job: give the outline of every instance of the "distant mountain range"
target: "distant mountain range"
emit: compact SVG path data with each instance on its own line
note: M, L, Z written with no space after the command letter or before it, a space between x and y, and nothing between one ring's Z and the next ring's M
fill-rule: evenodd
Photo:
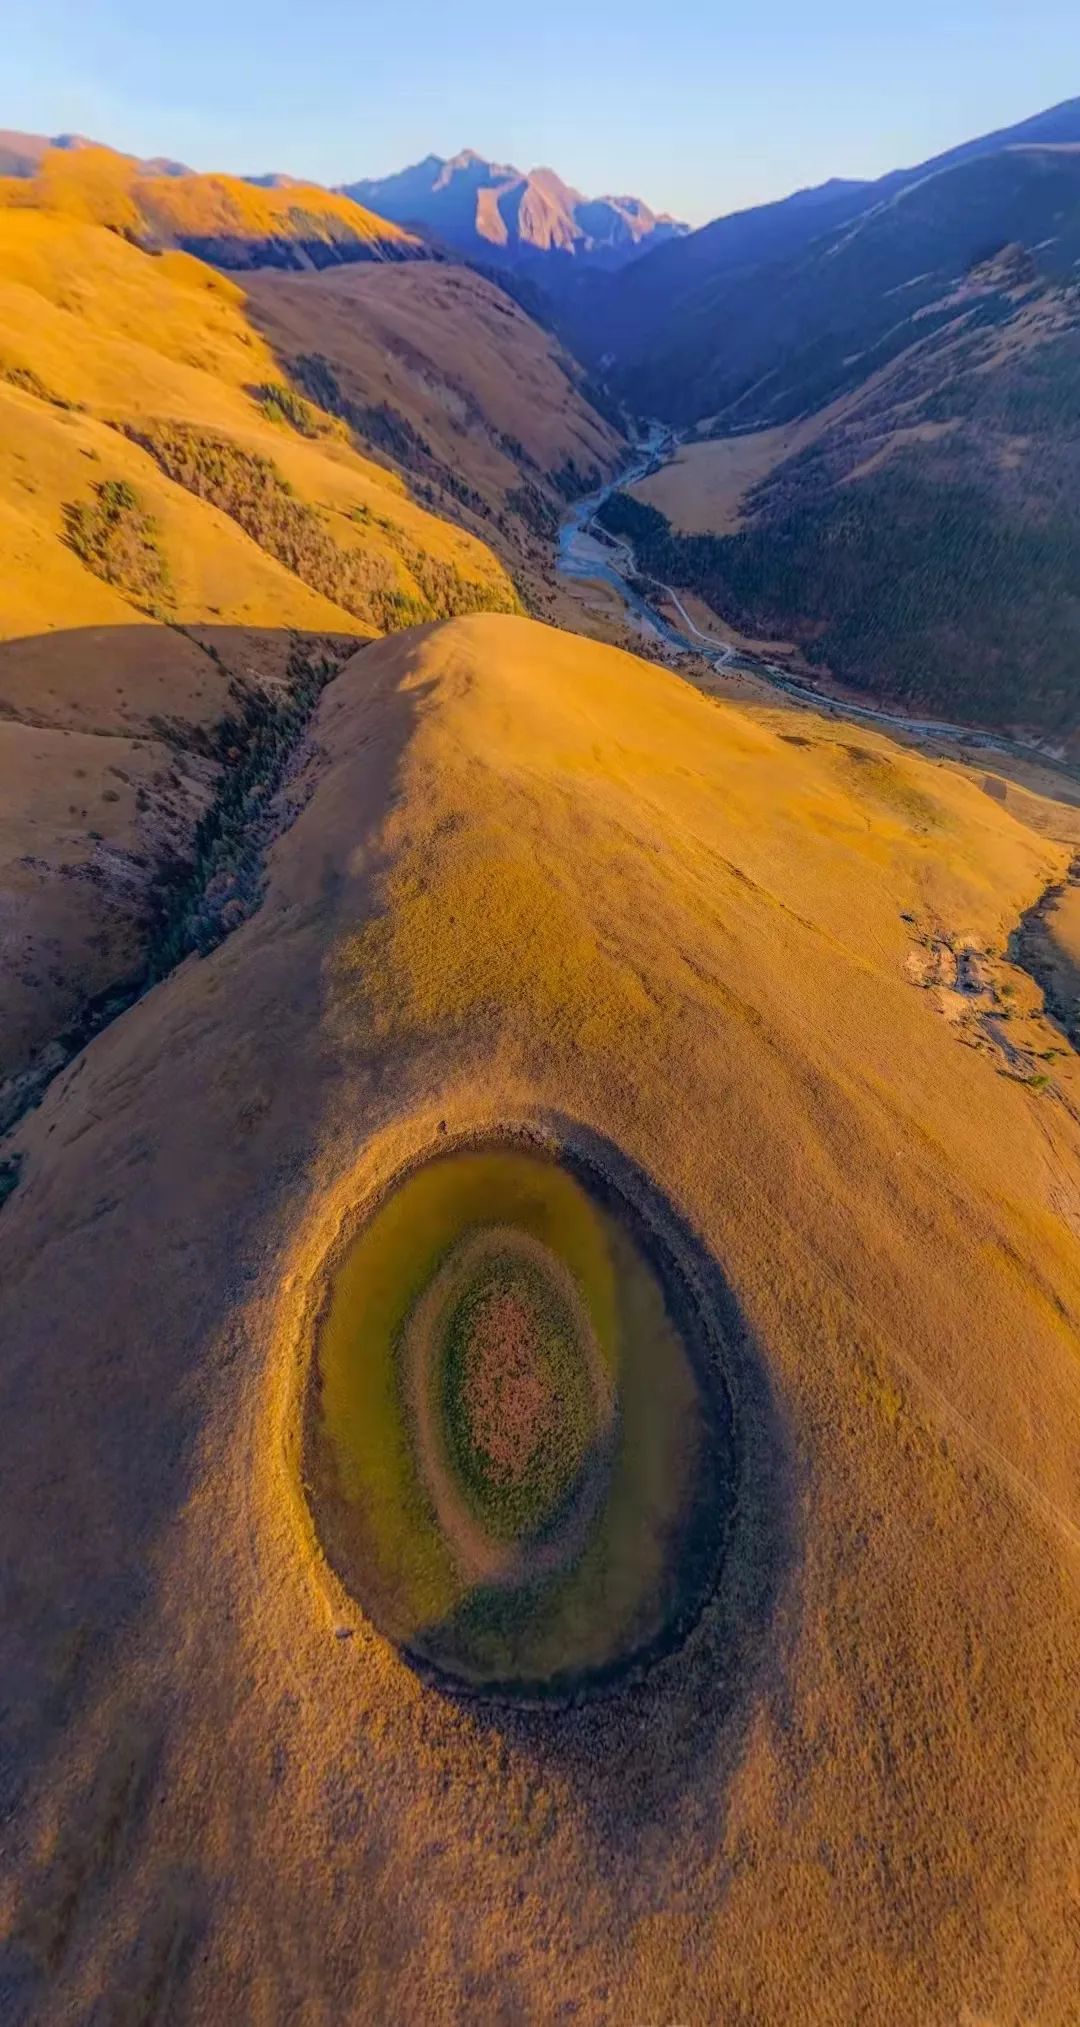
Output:
M1080 99L866 185L835 182L715 223L611 276L586 276L560 300L556 317L578 351L637 415L660 416L698 442L683 464L685 486L731 459L731 438L766 429L777 452L738 499L738 521L679 529L649 502L617 497L607 526L633 542L639 567L661 582L695 593L744 635L797 643L809 663L858 688L950 717L1075 740L1080 701Z
M470 149L449 160L433 155L393 176L325 188L277 171L243 177L202 174L169 157L135 158L79 134L40 135L0 129L0 177L20 178L47 196L47 185L76 182L98 186L92 214L98 218L105 183L125 214L110 223L180 245L221 266L323 266L357 259L422 257L435 251L491 266L533 270L535 280L552 281L557 268L582 267L614 271L644 251L688 234L690 228L632 196L585 197L545 167L527 172L489 162Z
M617 269L647 249L685 236L690 228L666 214L656 214L640 199L629 195L587 198L546 167L523 172L510 165L495 164L468 148L449 160L433 154L418 163L386 178L361 180L341 186L343 194L402 226L425 232L466 258L499 264L550 266L550 256L564 256L594 267Z
M730 411L731 423L776 422L819 405L911 342L911 322L941 297L943 285L995 247L1016 240L1033 250L1039 271L1059 277L1076 274L1080 248L1080 99L1073 99L1011 127L964 143L929 161L867 183L837 179L773 203L717 219L700 230L650 250L616 276L586 278L562 309L564 332L577 350L605 369L631 407L685 424Z

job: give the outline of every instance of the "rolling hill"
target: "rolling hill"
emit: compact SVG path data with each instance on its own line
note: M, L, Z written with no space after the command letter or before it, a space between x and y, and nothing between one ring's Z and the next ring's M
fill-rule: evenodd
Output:
M387 217L430 234L435 240L472 259L495 265L506 263L531 269L548 285L558 285L558 264L550 256L564 256L564 262L614 271L648 248L682 236L688 229L666 214L655 215L639 197L611 196L588 199L545 167L527 172L490 162L468 148L449 160L432 154L419 163L384 178L364 179L342 186L345 194Z
M1080 1274L1075 1056L1041 1071L1038 995L1003 955L1013 924L1067 861L1036 798L808 714L713 703L649 665L518 618L462 618L365 648L324 693L259 911L94 1039L18 1132L22 1177L4 1208L2 1415L17 1433L0 1486L1 1532L19 1551L5 1588L4 2000L12 2022L94 2016L440 2018L459 2014L727 2020L816 2018L1071 2020L1077 1986L1075 1752ZM548 1707L448 1693L379 1633L337 1570L301 1445L319 1322L346 1239L388 1190L499 1132L509 1155L541 1150L567 1186L585 1159L608 1207L627 1192L682 1243L722 1329L699 1381L731 1436L732 1528L707 1605L669 1651L601 1695Z
M567 352L491 279L449 262L342 268L303 278L263 272L248 282L249 311L298 391L346 424L370 454L406 479L414 498L483 537L502 554L539 610L550 596L554 531L568 501L617 469L626 449L616 415L601 416L592 405L593 388Z
M506 293L474 273L430 260L351 261L320 272L260 268L240 285L175 245L193 205L214 204L219 180L143 166L89 144L22 151L23 174L0 184L0 513L5 567L0 585L0 727L6 800L2 877L9 957L3 985L0 1121L16 1115L90 1030L187 946L206 944L255 899L247 871L213 871L281 781L321 684L356 639L477 607L517 609L516 579L536 605L550 600L551 532L568 497L616 465L623 441L589 404L581 372ZM248 192L245 230L261 231L280 193ZM341 215L367 215L335 198Z
M199 174L164 160L141 161L74 136L56 141L8 132L0 136L0 173L3 204L77 217L113 230L149 248L177 247L229 270L271 267L306 270L353 262L410 260L430 257L418 238L343 196L318 186L292 182L266 187L232 176Z

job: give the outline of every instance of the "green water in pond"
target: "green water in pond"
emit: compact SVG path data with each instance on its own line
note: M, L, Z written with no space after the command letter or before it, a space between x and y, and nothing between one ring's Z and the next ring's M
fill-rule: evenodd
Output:
M630 1228L570 1167L548 1156L507 1144L446 1153L418 1166L385 1195L343 1256L331 1282L315 1348L304 1467L323 1544L344 1583L381 1632L419 1659L473 1684L530 1685L604 1672L661 1637L666 1620L683 1607L679 1561L692 1534L695 1581L699 1580L714 1437L697 1367L673 1321L660 1279ZM491 1450L498 1436L511 1457L513 1429L496 1426L480 1458L463 1407L468 1329L501 1270L504 1293L518 1275L514 1374L502 1374L483 1345L484 1383L499 1415L535 1410L543 1424L543 1460L531 1499L492 1495Z

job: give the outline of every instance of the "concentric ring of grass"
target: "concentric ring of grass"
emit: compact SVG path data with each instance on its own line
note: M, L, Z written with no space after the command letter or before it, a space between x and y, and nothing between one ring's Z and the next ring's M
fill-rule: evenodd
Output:
M564 1262L527 1232L500 1224L474 1230L452 1249L410 1313L397 1348L415 1454L442 1539L451 1548L461 1582L505 1590L551 1578L582 1552L608 1482L616 1418L615 1390L580 1293ZM533 1507L534 1531L519 1531L507 1510L505 1472L495 1492L502 1497L493 1513L468 1465L454 1458L452 1433L447 1424L444 1360L447 1324L468 1296L471 1321L495 1286L524 1280L541 1310L562 1338L564 1399L549 1393L552 1426L546 1487L525 1488L542 1494ZM504 1403L485 1433L504 1460L513 1457L513 1401ZM514 1371L497 1345L495 1367L486 1377L494 1392L528 1383L529 1374ZM574 1442L573 1422L578 1422L582 1440ZM467 1404L463 1399L458 1420L466 1419ZM468 1384L467 1358L461 1376Z
M581 1343L572 1318L547 1275L506 1251L488 1260L461 1291L442 1324L441 1344L433 1347L435 1368L432 1379L440 1404L447 1453L460 1487L476 1517L489 1532L505 1541L533 1534L551 1522L576 1485L596 1424L594 1392L589 1378L589 1349ZM556 1410L519 1472L501 1472L493 1467L491 1448L469 1397L476 1340L489 1304L501 1297L519 1301L533 1325L535 1381L554 1402ZM512 1417L513 1400L500 1403Z

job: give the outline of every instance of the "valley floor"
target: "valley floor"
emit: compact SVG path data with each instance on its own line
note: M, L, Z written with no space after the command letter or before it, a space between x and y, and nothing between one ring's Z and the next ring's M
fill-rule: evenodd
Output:
M732 627L700 598L641 573L630 541L606 533L597 520L602 506L618 492L642 497L666 479L684 514L717 514L736 523L747 489L746 470L760 477L791 453L791 429L807 428L806 442L827 419L824 413L807 424L681 448L671 434L658 425L627 466L595 493L575 503L560 529L556 571L573 593L583 631L650 654L700 680L701 665L725 677L746 676L758 692L776 691L816 711L834 711L964 757L985 753L1037 763L1070 780L1080 779L1080 763L1057 741L1024 738L868 702L850 686L835 682L825 669L809 669L793 642L752 640ZM687 503L686 450L703 451L713 487L698 507Z

